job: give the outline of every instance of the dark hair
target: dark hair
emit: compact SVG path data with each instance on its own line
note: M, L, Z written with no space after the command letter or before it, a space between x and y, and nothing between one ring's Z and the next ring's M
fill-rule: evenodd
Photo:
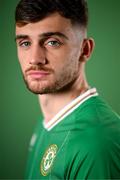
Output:
M22 25L33 22L37 22L55 12L57 12L62 16L66 18L70 19L73 24L79 24L85 27L87 27L88 21L88 9L86 0L20 0L16 8L15 16L15 20L17 24Z

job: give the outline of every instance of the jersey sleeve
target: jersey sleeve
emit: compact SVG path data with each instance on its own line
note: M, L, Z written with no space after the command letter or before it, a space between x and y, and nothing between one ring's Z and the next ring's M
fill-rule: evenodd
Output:
M103 134L95 133L96 136L92 136L88 138L88 136L82 140L79 138L76 143L76 138L71 146L71 149L69 155L69 163L66 165L68 166L67 170L66 179L115 179L120 179L120 137L116 136L111 138L112 137L107 137Z

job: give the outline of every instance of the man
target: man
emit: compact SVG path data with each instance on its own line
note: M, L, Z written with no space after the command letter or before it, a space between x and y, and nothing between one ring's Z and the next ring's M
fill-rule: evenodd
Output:
M21 0L16 9L16 40L18 52L18 56L24 79L28 89L39 96L40 104L43 112L43 116L39 122L33 135L30 143L28 163L26 177L28 179L112 179L116 179L120 178L120 118L111 109L99 96L95 88L90 88L90 87L85 77L85 64L90 57L94 47L94 40L91 38L87 38L87 33L88 13L87 2L83 0Z

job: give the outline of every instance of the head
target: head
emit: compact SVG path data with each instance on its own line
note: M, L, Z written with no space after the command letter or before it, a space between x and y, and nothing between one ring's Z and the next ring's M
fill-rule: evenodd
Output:
M25 82L29 90L37 94L41 94L52 93L64 90L65 88L73 85L77 79L82 78L84 73L84 67L86 62L90 57L93 47L94 43L92 39L88 39L87 36L88 12L87 4L86 0L28 0L21 0L16 8L15 21L16 19L16 39L18 52L18 56L22 71Z

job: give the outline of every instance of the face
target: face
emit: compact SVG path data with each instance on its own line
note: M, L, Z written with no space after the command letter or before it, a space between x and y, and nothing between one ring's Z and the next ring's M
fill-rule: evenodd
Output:
M78 27L73 27L70 20L63 17L56 13L48 17L47 17L40 21L35 23L30 23L24 26L16 26L16 39L18 54L18 56L22 71L25 82L29 90L37 94L42 94L53 93L64 90L68 86L74 83L79 76L80 72L80 59L82 52L83 41L83 37L82 32L78 31Z

